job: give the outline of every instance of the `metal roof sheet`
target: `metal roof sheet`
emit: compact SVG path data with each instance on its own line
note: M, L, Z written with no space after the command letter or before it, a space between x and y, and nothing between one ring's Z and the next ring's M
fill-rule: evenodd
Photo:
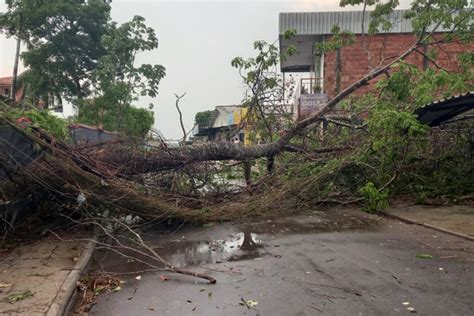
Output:
M320 35L331 34L331 30L334 25L338 25L343 30L347 30L357 34L362 33L362 21L364 20L364 25L365 32L367 32L370 19L370 11L365 11L365 19L364 16L364 11L335 11L331 12L301 12L279 13L279 34L282 35L289 29L295 29L298 35ZM410 33L412 29L410 20L404 18L404 14L409 10L395 10L389 17L394 25L387 33Z
M444 99L435 101L423 107L416 110L415 112L418 116L418 120L422 123L427 124L430 126L436 126L441 124L460 114L474 109L474 90L466 93L454 96Z

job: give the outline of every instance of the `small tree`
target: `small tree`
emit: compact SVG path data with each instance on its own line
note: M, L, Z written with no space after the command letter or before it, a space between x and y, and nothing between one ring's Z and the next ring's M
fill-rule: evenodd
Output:
M109 130L123 132L127 134L131 131L134 136L143 136L153 124L153 116L150 111L143 109L134 109L131 104L141 96L148 96L153 97L157 96L159 83L165 74L165 68L160 65L143 64L137 67L135 63L136 55L140 52L152 50L158 48L158 40L153 29L146 26L142 17L136 15L132 20L119 26L114 22L109 24L106 34L102 38L101 44L107 53L100 58L97 69L93 72L94 87L92 99L79 102L79 108L78 121L83 122L95 122L95 124L101 124Z
M237 57L232 60L231 65L235 68L237 68L247 90L247 95L242 104L248 108L247 116L244 121L254 128L254 133L259 135L264 141L271 141L275 139L285 123L288 123L291 116L286 106L286 99L290 98L294 91L293 82L284 83L281 76L277 70L281 58L279 50L274 44L270 44L264 41L255 41L254 48L257 52L257 57L245 59L241 57ZM283 57L294 54L297 50L291 45ZM284 35L285 38L289 38L295 35L295 30L289 30Z

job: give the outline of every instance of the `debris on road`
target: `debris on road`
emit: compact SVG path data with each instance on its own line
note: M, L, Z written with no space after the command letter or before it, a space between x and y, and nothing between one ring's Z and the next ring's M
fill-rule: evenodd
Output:
M421 259L432 259L433 257L433 256L429 254L419 253L417 255L416 253L416 258Z
M16 302L21 301L32 297L35 295L29 290L24 290L26 291L17 292L9 294L8 296L4 298L4 302L10 303L12 304Z

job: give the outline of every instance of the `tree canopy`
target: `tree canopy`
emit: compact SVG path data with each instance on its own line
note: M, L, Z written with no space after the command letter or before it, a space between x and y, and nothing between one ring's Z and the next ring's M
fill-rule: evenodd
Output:
M48 105L51 98L61 104L64 98L76 105L79 112L77 119L83 123L102 125L108 129L142 137L153 124L153 115L149 110L133 108L133 104L142 96L157 97L159 81L165 76L165 68L160 65L144 64L136 65L135 56L140 52L153 50L158 47L158 40L153 29L146 26L144 18L136 16L130 21L119 25L110 19L110 5L101 0L78 1L66 0L51 1L21 0L8 0L7 11L2 14L0 20L0 29L8 36L18 37L26 44L27 50L20 56L28 69L22 77L23 86L27 88L28 100L34 104L40 100Z
M19 36L28 48L22 55L23 62L29 70L26 80L31 93L45 98L48 94L71 99L84 97L90 94L91 80L92 71L98 67L99 60L106 52L101 43L101 38L105 35L110 18L110 6L99 0L83 1L48 1L22 0L18 1L8 0L7 5L8 10L2 16L0 27L10 36Z

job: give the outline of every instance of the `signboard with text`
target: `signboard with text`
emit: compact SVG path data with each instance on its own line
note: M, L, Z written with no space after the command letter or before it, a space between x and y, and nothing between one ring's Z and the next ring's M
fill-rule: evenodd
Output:
M328 101L327 95L322 93L318 93L314 94L301 94L299 101L299 115L298 115L300 119L308 116L317 112L321 110Z

